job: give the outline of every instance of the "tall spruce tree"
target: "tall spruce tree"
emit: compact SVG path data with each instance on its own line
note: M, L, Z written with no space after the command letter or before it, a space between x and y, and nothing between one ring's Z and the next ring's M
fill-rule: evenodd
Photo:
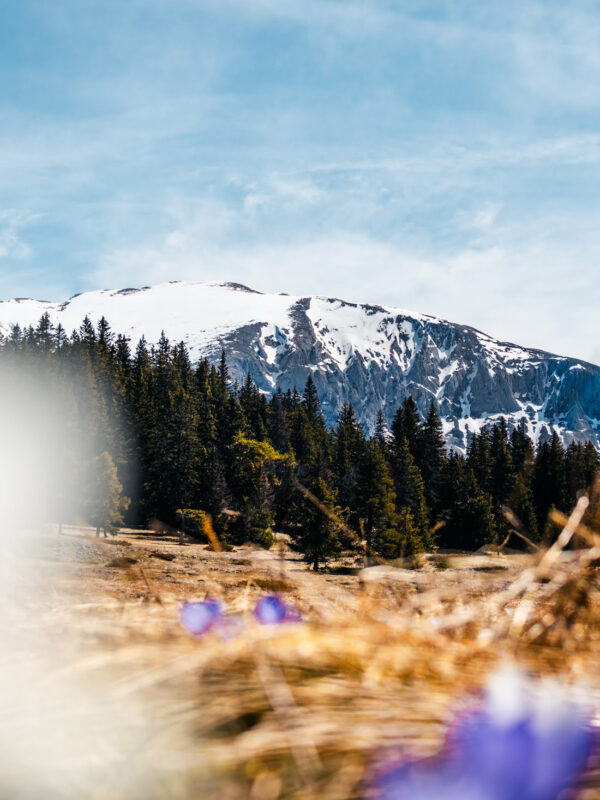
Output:
M445 441L443 435L442 425L433 400L420 433L420 458L415 459L420 467L424 482L426 500L435 515L439 509L441 490L442 473L446 455Z
M45 314L36 325L12 328L9 335L0 338L0 364L25 363L51 385L61 388L65 417L64 447L53 466L71 482L84 475L89 483L78 493L56 493L52 507L57 522L73 520L80 516L106 521L107 530L122 520L143 526L152 516L175 524L178 507L211 514L219 536L232 541L250 539L266 542L275 520L314 567L336 553L340 546L339 520L368 536L372 550L390 558L431 547L430 526L436 520L444 521L439 537L440 546L472 550L505 534L502 505L510 506L531 538L542 531L551 506L567 511L582 492L590 492L598 470L598 452L592 443L573 443L565 450L557 433L540 443L535 454L525 419L509 434L504 420L471 436L467 456L445 452L435 405L422 424L413 398L407 397L395 416L388 436L383 415L379 413L375 434L367 438L350 405L342 406L336 428L329 430L321 413L315 381L310 373L302 397L296 390L276 393L269 401L248 376L241 387L231 384L226 358L214 365L202 358L194 367L184 344L172 346L164 335L151 349L142 337L132 357L126 337L112 332L108 321L102 318L95 327L88 317L70 337ZM105 496L111 514L92 498ZM133 496L129 510L117 499ZM595 505L588 522L594 524Z
M361 521L368 550L382 552L389 550L389 543L397 540L397 518L395 506L396 497L383 450L376 439L371 439L364 444L358 466L356 503Z
M398 514L402 513L403 509L409 509L419 542L419 550L431 550L434 546L430 531L429 511L425 496L425 486L421 473L414 460L406 439L403 439L395 456L393 464L393 478L396 491L396 501ZM410 548L415 549L414 542ZM413 537L413 542L417 540Z

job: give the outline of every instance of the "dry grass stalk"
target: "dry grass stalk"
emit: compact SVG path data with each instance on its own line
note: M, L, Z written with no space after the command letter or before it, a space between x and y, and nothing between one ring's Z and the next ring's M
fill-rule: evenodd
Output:
M65 685L98 685L104 707L115 715L114 773L93 789L68 765L62 767L73 780L54 787L47 797L125 800L144 798L212 798L264 800L315 798L343 800L361 797L363 776L375 756L400 749L422 757L435 752L454 713L463 701L475 694L499 660L510 657L534 673L588 682L591 701L597 702L600 690L600 598L597 585L598 535L585 516L589 504L582 498L568 519L560 518L563 530L551 548L531 555L452 557L447 569L402 570L386 567L392 576L360 581L359 576L312 575L282 541L276 554L250 551L216 552L194 543L179 548L174 534L126 532L108 549L87 536L64 535L65 569L57 578L49 561L40 576L52 575L53 593L33 594L23 613L18 638L23 655L41 654L30 644L42 625L54 642L61 642L62 664L44 672L44 693L51 694ZM247 624L239 637L225 643L212 633L196 642L177 626L177 607L183 599L204 596L207 592L221 597L232 611L243 614ZM262 628L252 620L253 604L273 581L305 614L304 624ZM138 559L126 570L106 568L106 551ZM123 777L133 762L153 779L136 787ZM92 730L95 720L85 716L85 695L77 688L73 695ZM10 730L15 738L28 736L17 720ZM565 551L575 536L590 547ZM124 737L121 711L125 709L131 731ZM88 559L75 560L79 547L90 548ZM154 557L157 551L169 556L169 560Z

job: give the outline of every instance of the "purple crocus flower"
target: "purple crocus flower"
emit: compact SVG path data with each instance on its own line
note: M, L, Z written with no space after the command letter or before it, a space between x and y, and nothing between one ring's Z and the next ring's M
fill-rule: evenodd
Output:
M575 781L586 765L594 748L596 738L581 707L558 685L533 685L527 683L520 673L514 670L502 670L488 684L486 701L482 710L466 717L456 726L454 737L462 770L469 773L473 783L485 790L490 800L554 800Z
M367 795L376 800L488 800L487 796L483 795L458 772L456 766L445 760L438 760L434 763L426 762L392 762L379 769L371 783L371 790Z
M203 601L196 601L186 602L179 608L179 616L180 622L183 628L194 636L201 636L210 630L222 616L224 611L223 605L219 600L212 598L208 598Z
M297 609L292 606L285 603L278 594L263 596L257 603L254 612L257 621L262 624L278 624L286 622L297 622L301 621L301 616Z
M485 702L480 710L466 714L459 719L452 730L444 754L433 764L396 762L379 769L372 782L372 796L378 800L430 800L462 798L466 800L555 800L575 782L585 767L597 742L597 736L590 728L585 713L561 687L528 684L516 670L504 670L496 675L489 683Z

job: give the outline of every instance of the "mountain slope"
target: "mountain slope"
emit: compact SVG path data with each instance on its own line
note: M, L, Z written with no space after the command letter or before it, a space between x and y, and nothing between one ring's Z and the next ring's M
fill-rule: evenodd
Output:
M332 298L261 294L238 284L176 282L138 289L106 290L80 294L61 304L20 298L0 303L0 330L7 334L11 324L35 325L45 311L68 332L79 326L86 313L94 322L105 315L113 330L130 336L133 346L143 334L149 342L157 341L163 329L172 341L186 341L193 359L203 355L216 360L223 348L227 354L232 377L241 381L249 370L261 389L302 387L312 370L328 423L334 423L339 405L345 400L353 403L359 418L371 429L378 409L382 407L389 420L406 394L411 394L423 414L433 398L438 405L448 442L463 449L469 432L502 415L515 424L523 417L533 438L544 437L555 427L566 441L589 438L600 445L600 366L500 342L472 328L394 308L348 303Z

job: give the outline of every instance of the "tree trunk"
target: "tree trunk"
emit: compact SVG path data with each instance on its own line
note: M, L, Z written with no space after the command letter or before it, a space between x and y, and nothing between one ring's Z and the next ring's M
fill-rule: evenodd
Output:
M100 535L100 527L98 524L96 527L96 537L99 537Z

